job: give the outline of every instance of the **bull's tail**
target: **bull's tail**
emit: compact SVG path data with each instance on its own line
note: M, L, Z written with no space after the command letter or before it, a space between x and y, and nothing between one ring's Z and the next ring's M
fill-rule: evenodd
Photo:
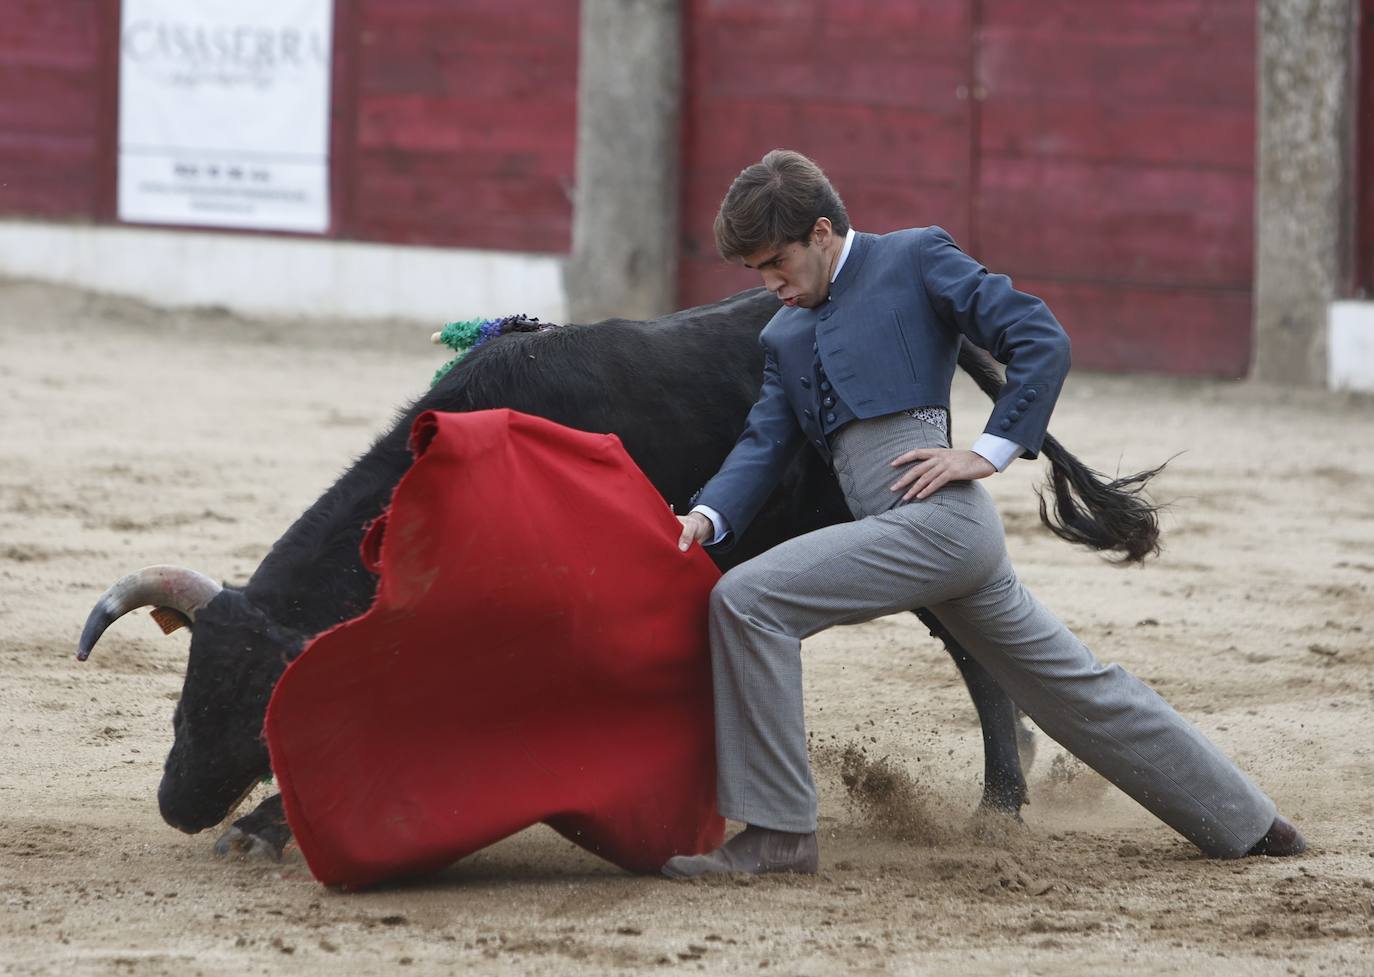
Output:
M1160 551L1159 508L1143 494L1149 482L1164 469L1165 465L1110 480L1081 462L1052 436L1047 435L1041 449L1051 465L1048 494L1038 491L1041 520L1058 538L1102 552L1117 554L1121 563L1139 563ZM959 365L991 399L997 399L1005 382L988 355L966 340L961 343Z
M1111 479L1085 465L1051 436L1047 436L1041 448L1051 464L1049 500L1044 491L1037 490L1041 520L1054 534L1067 541L1100 551L1116 553L1121 563L1139 563L1160 551L1159 507L1142 495L1149 482L1165 468L1167 462L1151 469Z

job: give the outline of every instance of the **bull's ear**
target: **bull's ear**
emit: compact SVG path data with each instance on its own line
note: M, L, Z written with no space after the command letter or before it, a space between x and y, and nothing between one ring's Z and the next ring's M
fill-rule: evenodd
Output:
M184 627L188 628L192 625L189 617L174 609L166 607L154 607L150 614L166 636Z

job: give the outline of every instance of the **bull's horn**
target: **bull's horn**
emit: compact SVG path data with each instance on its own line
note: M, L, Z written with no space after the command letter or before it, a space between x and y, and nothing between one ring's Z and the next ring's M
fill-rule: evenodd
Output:
M77 658L84 661L106 629L117 619L130 611L146 606L171 609L193 622L197 612L204 608L223 588L221 584L194 570L172 565L157 565L144 568L122 577L101 596L89 614L80 639Z

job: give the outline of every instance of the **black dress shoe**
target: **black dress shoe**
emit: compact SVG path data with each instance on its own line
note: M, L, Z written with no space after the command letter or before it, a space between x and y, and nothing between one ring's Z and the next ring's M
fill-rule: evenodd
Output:
M794 833L773 830L750 825L712 852L701 855L673 857L661 868L662 874L673 879L693 878L710 874L745 874L790 873L815 874L818 869L818 845L815 833Z
M1298 855L1307 849L1307 843L1295 826L1281 816L1276 817L1268 832L1247 852L1248 856L1262 855L1276 857Z

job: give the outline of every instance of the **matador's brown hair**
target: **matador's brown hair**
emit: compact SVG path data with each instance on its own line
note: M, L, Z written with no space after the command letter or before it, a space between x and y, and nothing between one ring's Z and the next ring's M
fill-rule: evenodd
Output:
M735 178L721 205L714 224L715 241L720 255L727 260L737 260L765 249L793 242L808 244L812 229L820 217L828 218L834 231L843 237L850 228L847 212L840 198L819 166L802 154L791 150L773 149L761 161L746 168Z

